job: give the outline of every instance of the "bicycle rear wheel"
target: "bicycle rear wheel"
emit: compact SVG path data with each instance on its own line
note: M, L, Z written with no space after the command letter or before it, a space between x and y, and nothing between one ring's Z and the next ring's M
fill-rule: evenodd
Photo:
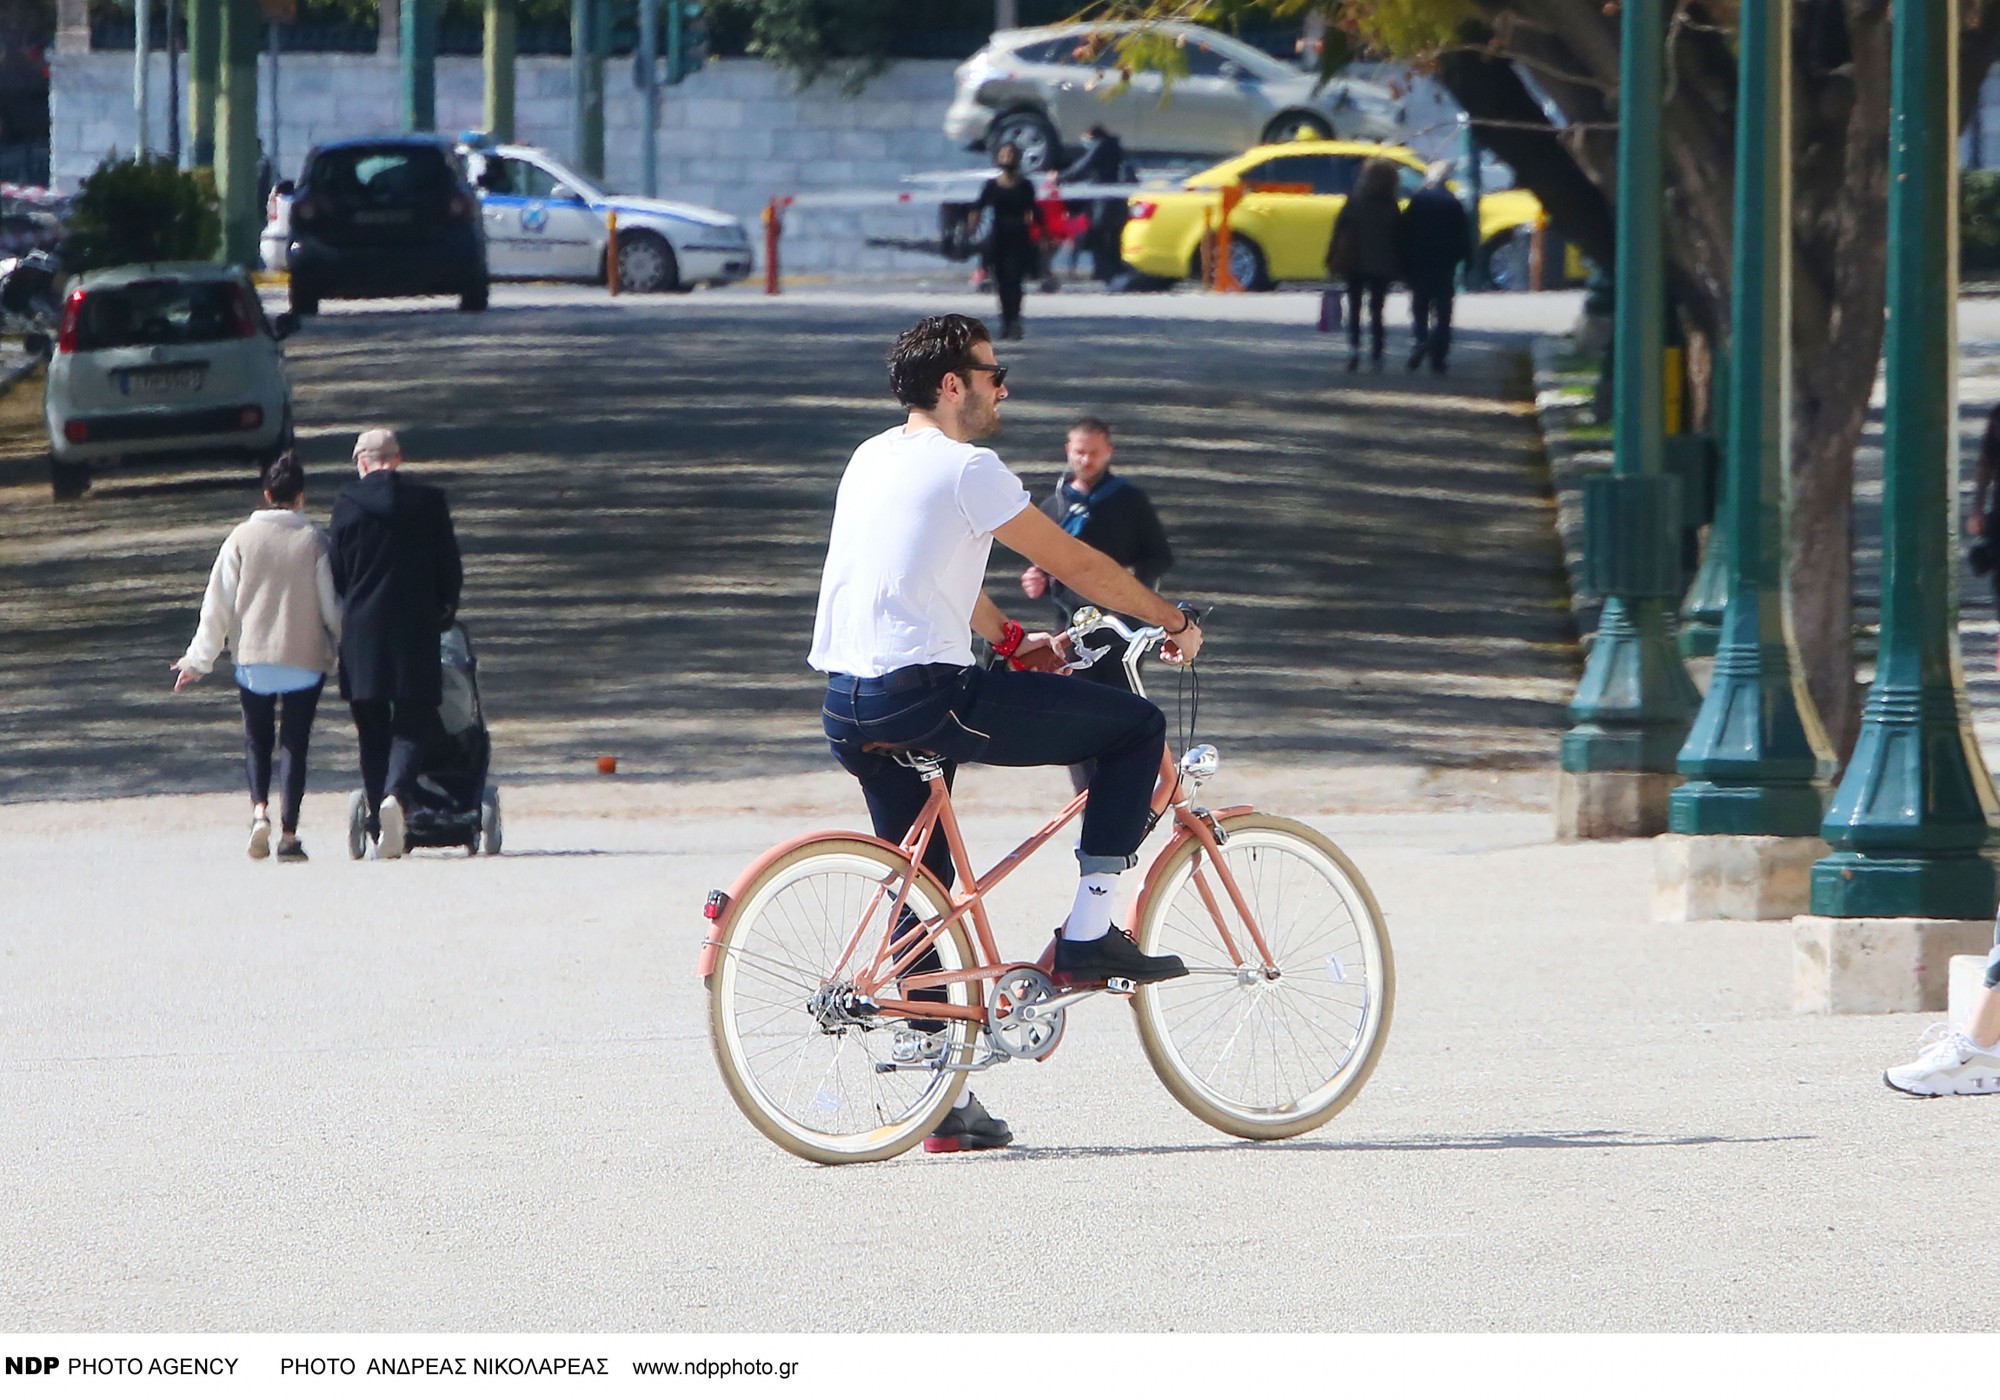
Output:
M948 1019L940 1032L916 1031L900 1017L829 1012L828 1001L872 958L910 865L891 850L861 838L827 838L799 846L772 863L734 903L721 933L714 971L709 975L711 1041L731 1097L760 1132L791 1153L827 1165L891 1158L917 1144L948 1111L964 1078L977 1026ZM929 872L919 872L909 888L907 906L920 919L933 919L949 902ZM934 945L946 970L975 967L963 928L955 922L943 930ZM980 1005L983 993L975 983L957 983L946 990L957 1005ZM847 968L833 967L858 927L862 934Z
M1163 1086L1197 1117L1226 1133L1249 1139L1279 1139L1306 1132L1329 1121L1359 1093L1382 1051L1393 1007L1394 967L1385 924L1363 877L1336 845L1305 824L1255 813L1223 819L1225 860L1276 964L1274 977L1264 970L1255 944L1201 844L1185 841L1144 893L1133 933L1147 954L1179 954L1190 968L1187 977L1142 988L1133 1003L1142 1045ZM1231 957L1194 876L1200 871L1243 961Z

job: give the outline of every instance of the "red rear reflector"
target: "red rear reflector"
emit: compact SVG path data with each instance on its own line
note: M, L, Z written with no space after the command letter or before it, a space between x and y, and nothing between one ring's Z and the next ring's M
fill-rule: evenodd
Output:
M65 424L64 431L65 439L72 443L86 443L89 439L89 432L88 423L81 421L71 421Z
M249 406L242 409L239 416L240 427L244 429L254 429L260 427L264 418L261 408L254 406Z
M1156 211L1157 205L1154 201L1140 200L1131 201L1128 219L1135 221L1150 219Z
M62 353L75 353L78 347L80 313L87 294L81 286L70 293L65 303L58 336L58 351Z
M725 891L717 889L708 892L703 909L703 917L712 922L720 920L729 905L729 897Z

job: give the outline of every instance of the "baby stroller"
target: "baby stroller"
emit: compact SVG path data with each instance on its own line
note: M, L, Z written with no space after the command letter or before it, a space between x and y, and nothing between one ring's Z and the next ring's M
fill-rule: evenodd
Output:
M442 699L427 736L406 811L407 848L463 846L468 854L499 855L503 843L499 790L488 782L490 746L477 687L477 660L464 627L456 622L441 633ZM349 854L356 860L365 857L368 841L366 792L356 790L350 800Z

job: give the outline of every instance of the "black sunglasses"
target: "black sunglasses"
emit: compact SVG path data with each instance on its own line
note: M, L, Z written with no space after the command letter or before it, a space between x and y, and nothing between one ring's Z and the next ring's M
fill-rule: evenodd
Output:
M994 387L997 389L1003 386L1009 369L1005 365L969 363L964 368L968 371L983 371L992 374Z

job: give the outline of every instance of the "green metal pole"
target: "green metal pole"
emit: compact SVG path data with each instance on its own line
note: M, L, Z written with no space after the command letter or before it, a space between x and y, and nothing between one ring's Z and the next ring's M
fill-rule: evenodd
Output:
M1973 735L1953 643L1956 626L1952 487L1956 477L1957 112L1959 0L1894 0L1892 48L1881 628L1876 675L1864 706L1861 733L1821 830L1834 853L1813 868L1812 913L1840 917L1991 918L1995 907L1995 868L1987 845L1995 809L1993 790Z
M1722 626L1731 595L1733 562L1730 516L1725 502L1719 502L1707 536L1698 570L1680 607L1681 623L1677 641L1684 657L1714 657L1722 639ZM1726 497L1728 474L1729 413L1731 373L1727 353L1719 344L1713 353L1710 437L1724 446L1723 482L1717 493Z
M574 117L573 124L574 156L580 172L594 179L602 178L604 159L603 71L600 9L605 8L604 0L572 0L571 31Z
M1626 0L1622 12L1616 297L1614 335L1614 471L1587 484L1585 586L1605 599L1595 641L1569 712L1575 726L1562 737L1561 768L1570 773L1672 773L1699 697L1673 639L1671 607L1685 586L1679 561L1681 509L1677 482L1664 471L1663 343L1664 311L1662 227L1663 173L1660 129L1664 35L1662 0Z
M222 262L251 267L255 263L262 212L258 206L258 57L263 26L259 0L221 0L218 53L218 85L215 171L222 216Z
M1463 278L1464 289L1469 292L1485 290L1486 272L1481 260L1482 248L1479 211L1483 195L1483 180L1480 146L1472 123L1468 117L1463 123L1463 157L1466 169L1464 182L1469 220L1469 245Z
M1732 321L1735 343L1729 366L1729 417L1722 506L1714 528L1726 532L1729 595L1713 677L1677 766L1689 779L1669 799L1669 829L1677 833L1810 836L1820 828L1823 801L1815 785L1823 749L1817 719L1795 680L1784 624L1782 518L1790 295L1790 0L1772 0L1740 9Z
M439 0L400 0L400 89L403 129L412 132L435 131L435 62Z
M188 0L188 68L186 125L188 134L189 162L191 168L212 168L215 163L216 104L218 85L218 59L222 18L222 0Z
M483 43L484 93L483 128L497 142L510 142L514 139L517 38L517 0L485 0Z
M640 25L638 60L642 104L639 161L640 166L639 193L648 196L657 196L658 130L661 111L661 87L659 69L660 43L660 0L639 0ZM671 16L669 33L677 37L680 0L668 0ZM674 73L679 58L675 47L669 46L669 75Z

